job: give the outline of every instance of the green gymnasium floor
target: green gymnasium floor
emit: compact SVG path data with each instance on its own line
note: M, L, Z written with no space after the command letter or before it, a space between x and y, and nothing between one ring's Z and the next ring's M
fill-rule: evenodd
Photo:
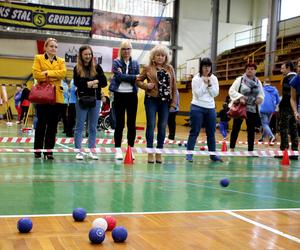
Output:
M121 162L115 162L113 154L99 154L99 161L90 160L76 161L73 153L55 153L55 161L34 158L32 153L0 153L0 215L60 214L70 214L75 207L84 207L90 213L148 212L171 211L225 210L244 209L300 208L300 162L292 161L290 166L281 166L280 161L274 158L246 157L223 157L224 163L216 163L209 161L208 156L196 157L193 163L186 162L184 156L164 156L164 164L147 164L146 154L136 154L135 165L125 165ZM0 125L0 136L24 136L28 138L28 134L18 134L16 125L7 128L3 122ZM0 148L32 148L32 144L19 143L0 143ZM226 189L220 186L219 181L225 177L230 179L230 184ZM102 133L98 136L111 138L113 136ZM139 131L138 135L144 136L144 131ZM174 148L179 148L175 144Z

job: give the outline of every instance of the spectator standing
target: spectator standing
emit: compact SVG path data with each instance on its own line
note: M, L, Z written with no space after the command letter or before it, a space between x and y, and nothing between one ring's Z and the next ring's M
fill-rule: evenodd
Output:
M262 138L258 141L262 142L267 135L269 139L269 141L272 145L275 141L275 137L270 127L270 122L271 118L275 111L280 99L279 98L278 90L273 86L271 85L270 81L267 77L266 79L263 87L265 98L264 96L264 101L261 106L260 111L260 116L263 129L263 131Z
M247 111L246 126L247 124L247 131L248 151L253 151L254 147L255 131L255 122L258 116L259 106L264 100L264 94L262 85L260 81L256 76L256 71L257 67L255 63L248 63L245 67L245 73L241 76L236 79L232 85L229 90L229 94L231 101L229 107L235 102L240 102L246 105ZM237 118L233 118L233 127L231 132L230 141L230 147L231 151L235 151L234 150L240 129L244 119Z

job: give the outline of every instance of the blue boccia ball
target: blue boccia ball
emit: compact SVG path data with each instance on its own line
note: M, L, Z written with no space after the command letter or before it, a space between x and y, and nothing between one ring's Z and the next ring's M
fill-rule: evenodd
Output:
M126 228L121 226L119 226L115 227L112 231L112 237L115 242L124 242L127 238L128 234Z
M18 221L17 225L17 229L18 227L19 232L23 233L27 233L30 232L33 226L33 225L32 221L28 218L22 218Z
M227 187L229 185L230 181L226 178L220 180L220 185L223 187Z
M90 241L94 244L99 244L103 242L105 238L105 232L102 228L96 227L95 227L91 229L89 233L89 237Z
M86 210L83 208L75 208L73 211L73 217L75 221L83 221L86 217Z

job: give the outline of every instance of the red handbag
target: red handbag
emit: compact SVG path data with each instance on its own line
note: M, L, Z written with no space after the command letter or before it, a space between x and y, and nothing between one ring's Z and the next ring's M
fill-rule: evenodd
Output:
M237 118L246 119L247 117L247 108L245 104L241 104L240 102L238 103L233 103L232 105L227 113L227 115L231 118Z
M55 104L56 102L56 95L55 88L54 84L51 84L47 78L46 82L40 82L34 86L32 88L29 95L29 101L36 104Z

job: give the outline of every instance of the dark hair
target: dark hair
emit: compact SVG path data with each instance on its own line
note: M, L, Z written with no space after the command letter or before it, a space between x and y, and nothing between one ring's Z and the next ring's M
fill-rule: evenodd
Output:
M285 67L290 69L290 71L294 71L294 66L293 62L289 61L288 61L284 63Z
M212 62L210 58L203 58L203 60L202 58L200 62L199 73L201 77L202 75L202 70L203 66L210 66L211 68L210 72L209 73L209 77L212 73Z
M245 66L245 70L249 67L253 67L256 71L257 67L256 63L252 62L250 62L246 64Z

